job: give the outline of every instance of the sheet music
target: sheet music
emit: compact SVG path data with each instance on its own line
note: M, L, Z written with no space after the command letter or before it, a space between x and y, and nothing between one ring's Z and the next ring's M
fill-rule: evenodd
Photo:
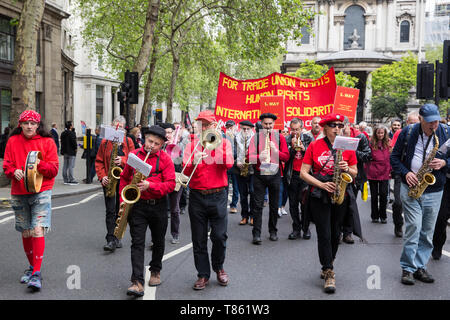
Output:
M348 150L356 151L357 148L359 143L360 138L353 138L349 137L337 136L335 139L333 146L333 149L337 149Z
M117 131L115 127L105 125L101 125L100 130L100 137L104 139L116 142L122 143L124 139L125 135L125 130L121 129L117 129Z
M146 163L138 157L133 153L130 153L128 157L127 164L135 169L147 177L149 176L152 168L152 166Z

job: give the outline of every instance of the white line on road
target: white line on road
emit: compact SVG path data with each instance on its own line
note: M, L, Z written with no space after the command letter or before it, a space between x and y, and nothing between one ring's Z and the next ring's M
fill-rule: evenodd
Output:
M91 200L97 196L103 193L104 192L98 192L94 194L93 194L78 202L61 206L51 208L53 209L51 210L56 210L65 208L78 205L83 204ZM0 224L4 223L10 220L16 218L14 217L16 216L12 215L0 220ZM14 211L5 211L7 212L0 213L0 217L1 216L8 214L14 213Z

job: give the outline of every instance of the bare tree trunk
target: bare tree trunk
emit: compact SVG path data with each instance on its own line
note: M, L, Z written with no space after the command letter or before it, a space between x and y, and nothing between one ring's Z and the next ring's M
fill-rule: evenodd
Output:
M171 79L167 104L167 109L166 122L171 123L172 123L173 119L172 113L173 107L173 102L178 75L179 69L180 64L178 55L173 53L172 54L173 58L172 71Z
M141 114L140 123L143 126L148 126L148 122L149 106L151 112L151 87L153 80L156 67L157 58L158 50L159 36L155 35L153 46L152 58L150 64L149 73L145 90L144 97L144 101Z
M12 78L12 103L10 115L10 122L13 127L17 126L19 114L27 109L36 109L35 103L36 85L36 63L37 33L39 30L45 7L45 0L25 0L20 18L18 23L15 47L14 56L14 72Z
M144 27L144 31L142 40L142 44L137 58L132 69L133 72L138 72L138 79L140 79L148 65L150 54L152 49L152 45L154 36L154 31L158 20L160 4L160 0L149 0L146 17L146 21ZM130 110L129 108L127 123L129 127L133 127L135 123L136 115L136 105L130 105Z

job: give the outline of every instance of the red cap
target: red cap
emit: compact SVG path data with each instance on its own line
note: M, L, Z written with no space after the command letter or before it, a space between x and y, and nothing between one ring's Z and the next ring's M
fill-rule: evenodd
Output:
M323 127L328 123L336 121L340 121L343 122L345 118L346 117L340 114L336 114L332 113L327 115L324 118L323 117L319 123L320 126Z
M214 113L210 110L203 110L205 111L201 111L198 116L195 120L199 121L200 120L209 122L213 122L217 120L216 119Z

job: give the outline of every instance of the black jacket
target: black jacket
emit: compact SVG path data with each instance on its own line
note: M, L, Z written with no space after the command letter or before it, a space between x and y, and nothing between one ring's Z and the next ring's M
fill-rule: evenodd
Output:
M367 181L367 176L364 169L364 163L370 161L372 156L371 153L371 149L367 137L362 133L361 133L355 137L360 139L356 152L357 160L357 166L358 172L356 177L353 182L355 183L357 188L358 188Z
M77 147L76 135L75 131L65 129L61 134L61 154L64 155L70 156L74 156L76 155Z
M292 177L293 166L293 162L296 154L298 152L291 146L292 136L290 135L286 137L286 141L288 148L290 156L289 160L285 165L283 173L283 177L284 177L286 183L289 185ZM313 138L308 134L301 133L301 140L303 144L305 147L305 151L302 151L302 156L304 156L307 148L308 148L309 144L313 141Z

